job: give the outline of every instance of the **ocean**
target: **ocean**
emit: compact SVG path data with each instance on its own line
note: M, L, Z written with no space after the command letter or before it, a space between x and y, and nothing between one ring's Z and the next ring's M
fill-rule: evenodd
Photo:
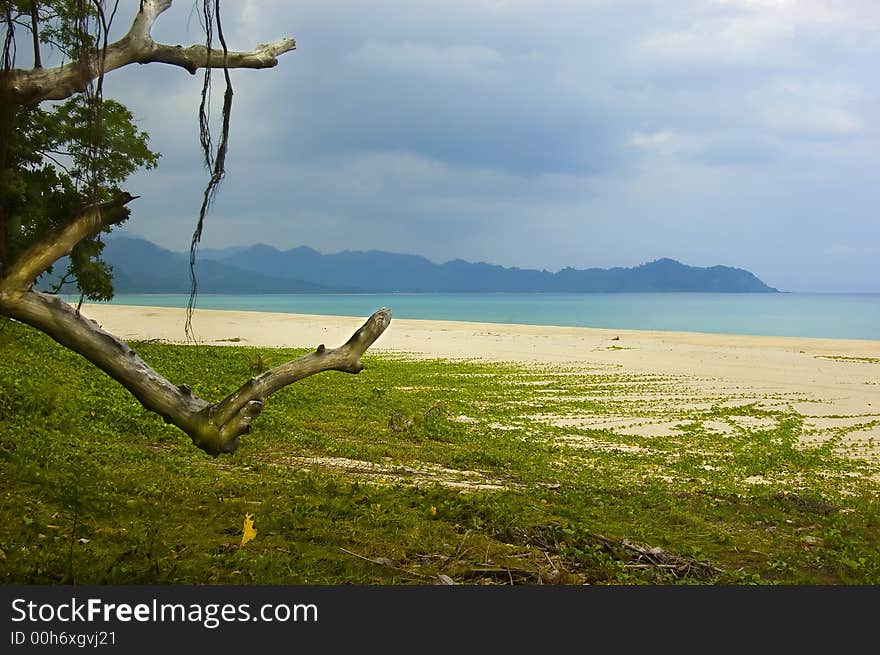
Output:
M366 317L380 307L389 307L396 318L402 318L646 330L683 331L751 335L840 338L880 340L880 294L820 294L622 293L606 294L542 293L514 294L379 293L375 294L290 294L244 295L202 294L197 299L196 308ZM115 304L172 307L186 307L188 296L181 294L120 294L111 302Z

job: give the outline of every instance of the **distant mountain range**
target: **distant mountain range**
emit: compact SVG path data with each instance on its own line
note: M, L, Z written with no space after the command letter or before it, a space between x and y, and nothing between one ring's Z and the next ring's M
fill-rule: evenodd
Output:
M263 244L251 246L200 250L197 262L198 289L204 293L399 292L778 292L746 270L723 266L693 267L665 258L631 268L585 269L564 268L557 273L454 260L438 265L421 256L374 251L345 251L333 254L322 254L306 246L284 251ZM114 287L118 293L189 293L189 255L163 249L146 240L117 236L106 244L104 257L114 270Z

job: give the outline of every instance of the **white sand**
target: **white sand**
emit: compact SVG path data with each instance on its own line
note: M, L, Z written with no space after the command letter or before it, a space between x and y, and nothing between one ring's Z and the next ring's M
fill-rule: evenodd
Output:
M757 402L770 407L784 405L808 417L808 423L830 435L840 424L830 417L854 417L850 424L862 424L880 420L880 341L727 335L699 333L621 330L402 319L395 319L369 352L404 352L414 356L567 365L576 369L627 374L654 374L679 377L682 386L670 392L680 400L697 407L708 396L728 396L740 403ZM193 322L200 343L254 346L314 347L322 343L331 348L344 343L366 317L343 317L234 311L196 310ZM122 339L140 340L151 339L184 342L184 309L106 305L85 305L82 312ZM858 439L876 453L875 441L880 444L880 425L860 431Z

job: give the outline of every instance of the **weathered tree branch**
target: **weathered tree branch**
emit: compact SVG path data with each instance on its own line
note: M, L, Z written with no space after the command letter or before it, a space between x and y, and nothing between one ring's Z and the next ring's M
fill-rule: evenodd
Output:
M129 217L128 203L135 198L125 193L110 201L88 207L59 230L33 243L12 262L0 261L0 314L33 326L67 348L77 352L128 389L145 408L186 432L197 446L211 455L235 451L270 395L296 381L327 370L357 373L362 370L361 356L389 326L392 312L383 308L371 316L344 345L331 350L321 345L314 352L254 377L216 405L193 394L190 386L172 384L144 362L129 345L102 329L57 296L31 290L36 278L60 258L70 254L77 244L107 228L124 222ZM111 71L133 63L164 63L184 68L193 74L200 68L264 68L276 66L278 56L296 48L294 40L288 38L245 52L227 52L221 31L222 51L198 45L186 48L155 43L150 34L157 17L169 8L173 0L141 0L131 27L123 38L80 60L49 69L39 67L39 49L35 49L35 68L0 71L0 131L10 128L9 107L49 100L60 100L85 91L93 80ZM5 147L0 147L0 164L5 168ZM32 11L33 35L37 39L36 15ZM0 220L0 238L4 236L5 220ZM105 35L108 28L101 15ZM4 254L0 239L0 258Z
M187 47L158 44L151 38L151 29L157 17L171 6L173 0L143 0L139 11L126 35L108 46L103 61L79 61L51 68L16 69L0 74L0 97L14 104L36 103L45 100L62 100L85 90L89 82L100 75L134 63L164 63L179 66L194 74L200 68L210 67L247 68L267 68L277 66L277 57L296 48L294 39L288 38L268 44L261 44L252 51L238 52L230 51L225 57L222 50L210 49L200 45Z
M94 236L107 227L124 222L129 217L129 209L125 206L136 197L127 193L123 193L112 200L89 207L83 213L57 232L49 235L46 239L35 242L20 255L7 269L7 274L0 279L0 292L14 293L29 290L37 277L41 274L60 258L70 254L75 245L83 240Z
M176 65L186 69L193 75L199 67L223 68L224 64L224 54L222 50L214 49L208 50L204 45L195 45L185 48L178 46L163 45L153 43L149 55L137 61L142 64L154 62ZM295 42L291 37L268 44L261 44L251 51L245 52L230 51L226 57L227 68L246 68L257 69L274 67L278 64L277 57L295 48Z
M197 447L214 456L237 451L241 435L249 433L252 421L262 412L266 397L296 381L321 372L335 370L357 374L363 367L359 359L365 351L384 331L390 323L391 312L384 308L373 314L345 345L335 349L326 349L322 344L315 352L277 367L247 382L237 391L219 403L213 404L194 395L187 385L174 385L148 366L130 346L103 330L94 322L86 318L57 296L31 291L11 292L0 289L0 313L37 328L62 345L82 355L129 390L144 407L186 432Z
M70 305L57 296L38 292L9 293L0 290L0 313L37 328L62 345L80 354L123 385L149 410L159 414L185 431L196 441L200 429L198 414L207 410L209 403L183 391L163 378L138 357L132 348L111 334L103 330L94 322L79 313Z
M383 308L373 314L352 336L347 343L337 349L327 349L322 343L315 351L296 360L280 365L250 380L237 390L215 406L211 412L219 424L228 424L238 414L244 415L257 409L252 403L262 403L267 396L288 385L320 372L334 370L356 374L364 368L359 358L384 331L390 322L391 314L390 310Z

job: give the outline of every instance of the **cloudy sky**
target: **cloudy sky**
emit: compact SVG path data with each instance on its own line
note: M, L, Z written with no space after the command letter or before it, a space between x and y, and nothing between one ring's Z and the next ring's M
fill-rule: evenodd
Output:
M232 71L235 95L228 175L206 225L203 245L214 247L267 243L283 249L307 244L321 251L372 249L420 254L438 262L455 258L532 268L632 266L666 256L697 266L721 264L746 268L771 285L787 291L880 291L880 6L876 0L271 0L224 3L224 24L230 48L241 49L292 35L298 49L283 56L275 69ZM132 177L128 190L141 195L126 231L175 250L187 250L207 174L198 162L197 111L201 79L172 66L135 66L108 75L105 94L127 102L163 156L157 171ZM156 40L187 44L203 39L191 0L178 0L153 28Z

